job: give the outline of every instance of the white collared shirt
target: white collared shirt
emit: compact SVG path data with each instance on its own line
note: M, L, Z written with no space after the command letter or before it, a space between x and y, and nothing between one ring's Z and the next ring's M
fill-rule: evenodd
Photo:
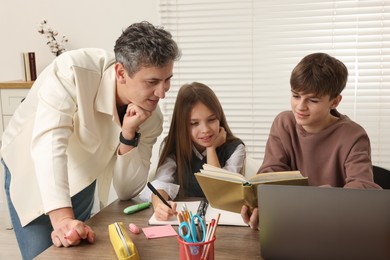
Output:
M158 190L164 190L169 196L173 200L177 196L180 186L174 183L175 180L174 175L177 167L175 158L173 156L169 156L165 161L158 169L155 176L151 182L154 187ZM245 147L243 144L239 144L233 153L227 161L223 169L233 172L240 172L243 168L245 156ZM151 201L152 193L149 188L145 187L143 191L139 195L142 200L147 201ZM192 149L195 154L198 158L202 160L206 155L206 149L202 154L197 150L193 144Z

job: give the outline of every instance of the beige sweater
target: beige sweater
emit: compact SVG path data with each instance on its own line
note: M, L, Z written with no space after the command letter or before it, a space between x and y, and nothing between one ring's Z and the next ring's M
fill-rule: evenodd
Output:
M119 135L121 127L116 110L116 83L114 67L114 55L99 49L81 49L67 52L61 55L39 75L24 102L19 106L3 134L1 154L12 175L10 186L11 198L23 226L43 214L55 209L71 206L71 197L89 185L97 178L100 203L107 204L111 181L118 184L115 188L118 198L129 199L137 195L146 184L153 145L162 131L163 116L158 108L140 127L141 138L138 147L122 155L118 155Z

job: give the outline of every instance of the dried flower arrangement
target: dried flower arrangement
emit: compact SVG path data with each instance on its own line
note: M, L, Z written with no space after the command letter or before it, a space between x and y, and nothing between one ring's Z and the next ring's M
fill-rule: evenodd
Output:
M60 42L55 38L58 36L58 32L54 30L49 26L48 25L46 20L43 20L38 27L38 33L46 35L48 42L47 40L47 45L50 47L51 51L55 56L59 56L61 54L66 51L64 44L68 42L68 38L64 35L61 40Z

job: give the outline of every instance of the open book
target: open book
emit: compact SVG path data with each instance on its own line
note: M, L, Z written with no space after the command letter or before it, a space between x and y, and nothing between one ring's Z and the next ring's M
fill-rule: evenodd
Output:
M240 213L241 209L244 204L248 206L252 209L258 206L257 201L257 185L262 184L299 185L308 185L308 181L307 177L303 177L299 171L294 171L274 172L257 174L248 179L238 173L230 172L226 170L206 164L204 164L200 172L194 173L206 197L212 207L233 212Z
M237 213L232 212L213 208L208 204L206 211L205 218L207 223L211 222L211 219L216 218L218 213L221 213L220 218L218 224L219 225L245 226L247 226L242 219L241 215ZM188 210L192 212L193 214L197 213L198 208L201 202L202 201L178 201L177 204L177 211L181 210L184 204L187 206ZM154 213L149 220L149 225L178 225L178 221L176 216L172 216L169 220L165 221L157 220Z

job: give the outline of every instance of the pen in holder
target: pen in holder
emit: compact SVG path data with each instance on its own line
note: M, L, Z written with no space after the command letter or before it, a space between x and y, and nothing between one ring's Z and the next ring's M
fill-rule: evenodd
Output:
M202 259L202 256L206 256L204 260L214 260L214 243L216 238L215 236L211 239L205 242L196 242L196 243L184 241L180 236L176 236L179 242L180 258L180 260L198 260ZM207 257L206 254L207 249L208 251Z

